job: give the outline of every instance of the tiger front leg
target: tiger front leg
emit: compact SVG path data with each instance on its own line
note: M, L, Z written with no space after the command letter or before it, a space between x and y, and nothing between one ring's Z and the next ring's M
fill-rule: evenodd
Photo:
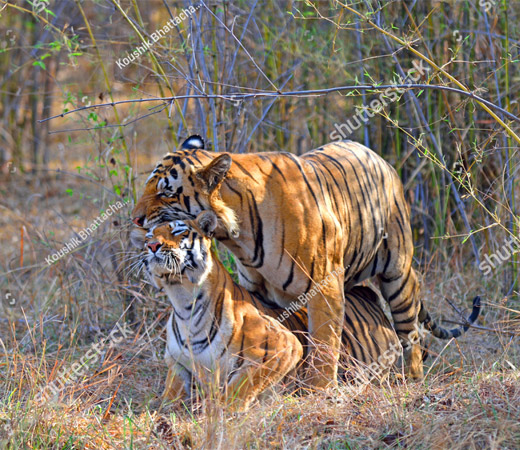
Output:
M230 410L239 412L247 410L253 401L267 388L276 384L281 381L285 374L273 371L270 367L263 367L257 368L250 367L237 373L232 382L227 387L226 398L226 402L229 406Z
M187 395L185 387L185 383L183 379L170 367L168 370L165 386L162 396L163 401L167 401L176 402L180 400L185 399Z
M345 307L344 303L343 280L333 280L334 286L329 286L311 297L308 303L308 315L309 331L311 338L311 349L306 360L306 374L305 381L310 387L319 388L337 387L338 362L340 350L343 321ZM305 295L312 295L312 290Z
M183 401L188 401L191 397L192 374L186 368L181 365L176 363L173 357L166 350L165 355L165 361L168 367L168 372L162 397L163 402L168 401L178 404Z
M245 411L258 396L266 389L277 384L285 377L291 374L303 357L303 347L295 335L285 330L265 342L269 345L277 345L266 354L264 348L256 349L260 352L243 357L248 360L240 370L235 373L226 387L226 401L232 411ZM258 357L264 355L268 356L266 360Z

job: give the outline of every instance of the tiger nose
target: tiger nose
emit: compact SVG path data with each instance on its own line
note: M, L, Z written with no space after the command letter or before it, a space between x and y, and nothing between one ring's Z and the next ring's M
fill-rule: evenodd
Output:
M145 218L145 216L139 216L141 217L136 217L132 219L132 222L138 226L143 227Z
M162 245L160 242L151 242L147 244L148 248L154 253L156 253Z

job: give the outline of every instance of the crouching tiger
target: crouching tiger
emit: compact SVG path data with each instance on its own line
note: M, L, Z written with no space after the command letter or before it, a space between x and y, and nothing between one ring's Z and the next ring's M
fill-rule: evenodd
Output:
M144 249L141 260L145 272L156 287L164 288L174 308L167 326L167 340L166 359L169 369L164 396L171 400L185 399L190 396L193 383L205 384L209 382L225 389L225 397L236 400L236 408L244 409L264 390L289 375L295 374L303 359L304 349L307 345L307 312L304 307L285 319L282 309L268 309L252 294L235 282L211 249L211 237L217 225L217 217L212 211L200 213L195 221L178 221L156 227L148 232L145 237L136 230L133 235L134 244ZM377 375L383 375L400 355L402 349L398 337L377 301L377 294L367 287L356 287L349 293L342 340L344 348L341 366L346 368L356 366L361 369L378 362L385 353L393 355L391 361L382 366L384 370L375 371ZM342 376L348 377L345 368ZM208 375L213 379L202 379Z

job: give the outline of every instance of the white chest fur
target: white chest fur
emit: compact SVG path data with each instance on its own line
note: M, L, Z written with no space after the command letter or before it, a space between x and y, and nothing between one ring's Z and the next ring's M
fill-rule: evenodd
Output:
M175 309L170 316L167 327L167 358L187 369L196 377L201 371L207 375L218 372L226 377L233 369L236 363L237 355L230 355L227 351L226 347L233 329L230 309L224 302L220 323L215 323L214 308L204 297L197 299L190 293L191 302L186 302L188 297L178 285L174 296L169 296ZM190 310L186 305L192 305ZM180 304L181 297L184 301Z

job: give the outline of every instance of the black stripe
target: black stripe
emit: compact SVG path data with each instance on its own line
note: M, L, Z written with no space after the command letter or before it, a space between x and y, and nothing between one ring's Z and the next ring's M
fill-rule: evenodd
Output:
M314 274L314 270L315 262L314 257L311 263L311 268L309 276L309 280L306 288L304 292L305 293L309 292L313 283Z
M183 197L185 207L189 214L190 213L191 213L190 203L190 199L189 196L185 195L184 194L184 199Z
M386 262L383 269L381 273L384 274L386 273L391 260L392 255L391 250L388 250L388 254ZM400 277L399 275L398 279ZM385 241L386 243L386 240Z
M178 345L181 347L186 347L186 344L183 340L178 329L177 323L175 319L173 319L172 322L172 330L173 332Z
M376 252L374 260L372 269L371 274L370 276L373 277L376 273L378 261L378 252Z
M243 197L241 192L231 186L228 179L224 179L223 184L231 191L239 197L240 201L241 208L243 208Z
M407 284L410 276L411 271L410 269L406 277L406 278L401 285L398 290L387 299L388 304L389 303L393 300L398 297L404 288ZM394 314L393 310L392 313L393 314Z
M252 261L253 265L248 266L254 268L259 268L263 266L264 258L265 255L263 245L263 225L256 201L252 192L248 189L247 191L249 195L249 216L251 224L251 228L254 228L253 232L253 236L255 243L254 253Z
M288 182L287 181L283 173L277 165L270 159L270 162L274 170L279 173L279 174L282 178L284 182Z
M290 272L288 277L286 281L282 286L284 291L286 291L288 286L292 283L294 275L294 259L291 264Z
M237 161L233 160L232 159L232 164L236 165L242 172L252 179L258 183L258 182L252 174L239 163Z
M219 357L220 360L223 356L228 350L231 342L235 334L235 323L233 323L232 330L230 334L230 336L227 343L226 344L223 348ZM242 352L244 339L244 334L242 334L242 339L241 350Z
M279 268L282 262L284 254L285 244L285 222L282 217L281 224L281 235L280 254L278 264L277 268Z
M262 360L264 364L266 362L268 357L269 351L268 334L267 334L265 339L263 349L264 347L264 355Z
M173 164L177 165L183 170L185 169L186 165L180 157L176 155L171 155L171 157Z
M198 163L202 165L203 164L199 158L198 158L197 154L197 150L194 150L192 154L191 155Z
M214 316L210 330L207 337L197 341L193 341L192 346L194 353L200 353L206 349L211 343L215 337L218 331L222 317L222 313L225 291L225 286L217 299L214 312Z
M390 283L396 281L402 277L402 275L400 275L393 277L385 277L384 275L380 275L380 279L384 282L386 283ZM385 267L386 269L386 266Z
M196 191L195 190L194 198L201 210L204 210L204 206L201 203L199 199L199 193Z

